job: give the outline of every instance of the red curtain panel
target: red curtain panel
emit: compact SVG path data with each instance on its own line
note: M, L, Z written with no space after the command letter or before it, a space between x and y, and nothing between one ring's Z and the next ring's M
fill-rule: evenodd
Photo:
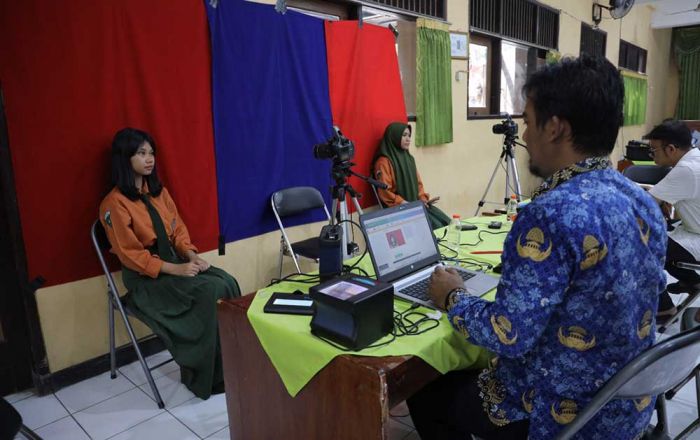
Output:
M142 0L0 1L0 82L4 95L19 208L30 276L42 275L50 286L99 274L99 268L89 240L89 226L97 218L99 201L110 189L109 155L111 139L116 130L127 125L150 131L156 140L159 173L173 196L197 246L203 251L216 248L218 232L217 204L212 126L210 56L207 23L203 1Z
M356 151L354 171L366 175L370 173L371 161L386 127L391 122L406 122L407 118L401 83L394 36L389 29L369 24L360 25L357 21L326 22L325 27L331 109L334 125L339 126L344 135L355 143ZM367 184L354 177L349 180L354 187L365 196L361 200L361 206L365 207L376 203L372 190Z

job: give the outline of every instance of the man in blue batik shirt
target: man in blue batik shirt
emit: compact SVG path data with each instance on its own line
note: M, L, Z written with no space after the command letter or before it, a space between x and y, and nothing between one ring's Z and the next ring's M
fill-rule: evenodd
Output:
M494 303L469 295L460 277L450 270L435 269L429 293L437 305L444 305L454 328L472 343L486 348L496 356L488 370L448 372L408 400L413 421L422 439L466 439L470 433L485 439L550 439L575 418L606 381L654 341L656 304L666 281L663 269L666 244L665 224L659 208L649 195L611 168L607 156L612 152L622 118L624 87L617 69L605 59L583 56L578 59L566 59L532 74L523 88L527 101L523 116L530 172L545 179L527 206L521 210L504 243L502 274ZM632 439L644 432L654 407L653 395L637 400L612 400L577 434L580 439Z

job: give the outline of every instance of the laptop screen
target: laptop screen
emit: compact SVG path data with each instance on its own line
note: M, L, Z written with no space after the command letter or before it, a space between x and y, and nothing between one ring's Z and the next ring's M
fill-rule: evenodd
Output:
M361 222L367 236L370 255L374 264L377 278L383 281L392 281L438 261L440 257L432 230L426 215L422 202L415 202L374 212L362 217Z

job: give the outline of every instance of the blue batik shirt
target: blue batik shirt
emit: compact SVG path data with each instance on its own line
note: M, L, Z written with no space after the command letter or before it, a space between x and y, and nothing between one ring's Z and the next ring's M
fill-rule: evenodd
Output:
M665 286L664 263L666 244L665 225L659 208L651 197L617 171L607 168L566 175L567 179L549 188L521 210L504 243L502 274L494 303L462 293L452 294L448 308L451 323L469 342L486 348L497 355L490 368L481 373L479 380L484 409L493 424L503 425L512 421L530 419L529 439L551 439L582 410L599 388L629 361L653 343L658 296ZM637 400L612 400L577 435L583 439L633 439L647 427L653 408L654 397L650 396Z

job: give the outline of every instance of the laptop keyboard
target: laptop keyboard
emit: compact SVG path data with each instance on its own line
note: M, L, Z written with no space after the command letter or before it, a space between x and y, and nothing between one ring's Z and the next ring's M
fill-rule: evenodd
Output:
M430 301L428 294L428 288L430 279L429 277L415 283L411 285L407 286L400 290L401 293L424 301ZM477 274L459 270L458 272L461 277L465 281L475 276Z

